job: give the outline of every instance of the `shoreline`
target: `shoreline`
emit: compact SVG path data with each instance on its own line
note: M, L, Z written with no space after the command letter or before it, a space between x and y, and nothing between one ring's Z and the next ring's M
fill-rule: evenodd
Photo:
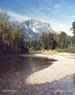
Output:
M74 74L75 74L75 54L65 53L58 53L60 54L51 55L47 55L37 54L33 54L21 55L24 57L41 57L51 59L58 60L53 62L55 63L53 64L47 68L44 69L33 73L34 74L29 75L26 80L27 84L34 85L43 84L47 83L51 83L55 81L59 81L64 78L68 76L70 76Z

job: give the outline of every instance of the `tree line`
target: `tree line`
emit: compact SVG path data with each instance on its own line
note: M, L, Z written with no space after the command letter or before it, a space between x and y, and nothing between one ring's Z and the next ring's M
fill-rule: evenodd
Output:
M71 31L72 29L74 36L73 34L73 38L72 36L68 36L65 32L62 31L61 33L57 35L58 34L48 33L42 33L39 40L32 40L28 41L24 40L24 37L21 31L22 30L20 30L16 28L12 29L11 26L11 22L7 19L9 19L9 16L6 14L8 13L0 12L0 54L9 53L24 53L29 51L30 50L40 50L44 49L46 50L59 49L70 48L75 47L75 22L72 23L72 26Z
M72 38L69 36L65 32L62 32L59 35L53 34L53 33L42 33L39 40L31 40L31 41L26 41L26 43L28 43L26 44L30 50L42 50L42 49L49 50L51 49L52 50L52 49L57 49L57 48L64 49L64 48L73 47L71 46L72 43L71 42L72 41ZM28 44L28 45L27 44Z
M37 41L38 40L26 41L27 45L26 43L27 47L31 50L42 50L43 49L48 50L52 49L50 50L57 49L62 49L71 48L75 47L75 22L73 22L71 30L73 31L73 36L70 36L66 34L66 33L62 31L61 33L57 35L58 34L48 33L42 33L39 40Z
M6 54L15 53L19 53L28 52L28 50L25 46L24 38L22 33L21 30L17 29L17 28L12 29L11 26L11 24L9 20L7 19L9 18L7 14L8 13L2 12L0 12L0 54Z

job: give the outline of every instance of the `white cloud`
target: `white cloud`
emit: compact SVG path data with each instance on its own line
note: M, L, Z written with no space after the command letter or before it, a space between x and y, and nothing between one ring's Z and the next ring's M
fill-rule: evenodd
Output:
M71 26L72 28L72 23L68 22L69 23L65 22L57 21L57 20L50 17L49 18L47 17L48 18L44 17L45 18L47 19L43 19L43 18L42 16L42 20L40 17L40 20L44 21L42 22L47 22L51 24L52 29L58 33L60 33L62 31L66 32L67 34L72 36L73 35L71 30L70 32L70 30Z
M28 19L28 17L24 15L22 15L9 11L7 11L8 15L15 20L16 20L20 21Z
M61 4L57 4L54 6L56 9L61 8Z
M75 19L75 16L71 16L72 19Z
M72 36L73 35L71 30L70 32L70 28L72 27L72 25L68 23L69 24L65 23L62 23L58 21L54 20L52 20L51 23L53 29L59 33L62 31L66 32L67 34Z
M39 17L33 17L34 19L38 19L44 22L46 22L50 23L52 28L53 28L53 30L59 33L60 31L64 31L65 32L69 35L72 35L72 31L70 31L71 26L72 27L71 23L67 23L66 21L66 23L59 21L55 20L52 18L45 15L41 13L40 12ZM28 19L32 18L24 15L23 15L15 13L11 11L7 11L8 15L13 19L11 20L23 21L27 19ZM74 16L71 17L74 18Z
M39 8L42 10L47 10L48 11L52 9L50 8Z

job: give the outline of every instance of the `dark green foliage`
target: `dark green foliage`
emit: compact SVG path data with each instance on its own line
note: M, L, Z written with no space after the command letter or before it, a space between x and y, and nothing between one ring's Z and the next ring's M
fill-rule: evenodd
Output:
M56 50L59 52L66 52L71 53L75 53L75 47L71 48L61 49Z
M73 35L72 40L72 46L75 47L75 37Z
M62 51L60 50L63 49L63 51L68 52L66 51L71 52L75 52L75 48L71 48L75 46L75 22L73 22L71 30L72 28L74 35L73 37L68 36L65 32L62 32L58 35L56 35L52 33L42 33L39 40L35 40L31 40L33 37L27 39L28 41L25 40L21 31L22 30L18 30L17 28L12 29L11 27L11 23L8 21L8 17L9 18L7 14L3 12L0 12L0 54L4 53L8 54L6 53L21 53L28 52L29 48L31 50L36 50L47 49L45 50L54 49L58 49L56 48L61 49L58 51ZM32 30L28 29L28 32L27 33L31 35L33 33ZM36 37L36 33L34 36L35 36L36 39L38 38L38 34ZM24 34L26 38L27 37L26 34ZM67 49L64 49L65 48Z
M9 17L6 12L0 11L0 20L5 21L6 21L10 18Z
M33 40L31 42L31 48L29 49L34 50L41 50L42 48L42 44L39 42L41 41Z
M42 45L40 41L38 40L30 40L32 41L28 40L30 41L25 41L25 47L26 47L31 50L41 50L42 49Z
M72 38L72 45L75 46L75 22L72 23L72 28L71 29L73 32L74 36Z
M70 44L71 39L70 38L65 32L61 32L60 34L56 36L57 43L57 47L63 49L64 48L68 48L68 47Z
M71 48L72 46L71 45L72 41L72 37L70 37L64 32L62 32L58 35L57 35L50 33L42 33L41 37L40 35L40 40L36 40L26 41L28 43L24 46L26 46L31 50L39 50L43 49L47 50L59 48L62 49L67 48Z
M75 52L74 48L75 50L75 48L72 47L75 47L75 23L73 23L72 26L72 28L74 35L73 37L69 36L64 32L59 33L61 34L56 35L52 33L42 33L40 37L40 40L38 41L32 41L32 45L31 43L30 48L32 48L32 50L47 49L45 50L54 49L60 49L60 51L63 50L61 51L70 52ZM39 49L37 48L40 47Z
M0 12L0 54L4 54L7 53L5 54L12 53L24 53L22 52L27 51L28 53L28 49L25 47L24 46L24 40L22 32L16 28L14 29L11 28L11 26L10 22L6 19L7 17L6 13Z
M40 36L40 40L42 44L43 49L55 49L57 45L57 43L54 37L54 34L50 33L44 33Z

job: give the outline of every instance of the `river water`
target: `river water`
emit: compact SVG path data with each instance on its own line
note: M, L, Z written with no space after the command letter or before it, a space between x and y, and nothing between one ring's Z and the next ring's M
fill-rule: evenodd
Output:
M35 72L43 69L48 67L49 66L53 64L53 60L51 60L44 58L39 58L27 57L12 56L10 57L5 58L1 59L0 60L0 95L75 95L75 75L73 75L70 77L68 77L58 82L54 82L50 84L48 83L41 85L34 85L36 86L31 85L27 85L26 82L26 78L31 74Z

